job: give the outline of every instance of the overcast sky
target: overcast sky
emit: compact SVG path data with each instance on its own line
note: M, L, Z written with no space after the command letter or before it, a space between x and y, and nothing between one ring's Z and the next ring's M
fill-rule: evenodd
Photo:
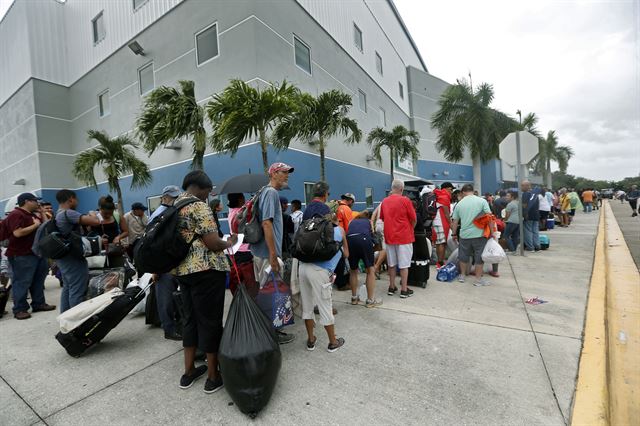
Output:
M570 162L568 173L598 179L619 179L640 174L640 0L595 1L483 0L394 0L431 73L452 83L471 72L474 84L485 82L493 84L496 96L493 106L513 116L518 108L524 113L535 112L540 118L539 128L545 133L555 129L561 144L571 146L576 154ZM0 18L12 1L0 0Z
M616 180L640 174L640 29L639 0L605 1L540 1L456 0L438 1L394 0L431 73L451 83L471 72L474 85L483 82L493 83L496 95L493 106L513 116L518 108L525 114L533 111L540 117L539 127L545 135L548 130L556 130L560 144L572 147L576 155L569 163L568 173L591 178Z

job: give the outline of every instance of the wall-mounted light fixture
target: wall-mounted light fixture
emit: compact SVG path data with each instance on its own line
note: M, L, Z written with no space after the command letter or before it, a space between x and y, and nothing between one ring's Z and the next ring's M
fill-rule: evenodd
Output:
M133 53L137 55L144 56L145 56L144 50L140 44L136 41L134 41L130 43L129 42L128 46Z
M439 174L440 173L434 172L432 174L433 177L437 177Z
M449 176L449 171L445 170L444 172L443 170L443 175L445 176Z
M371 155L366 155L366 162L369 162L377 160Z
M26 185L26 180L24 178L20 178L22 179L19 179L14 182L13 181L13 185L22 185L22 186Z
M182 148L180 140L174 139L175 140L171 140L164 145L164 148L167 149L175 150L179 150Z
M460 176L461 179L464 179L465 177L464 173L463 175L462 173Z

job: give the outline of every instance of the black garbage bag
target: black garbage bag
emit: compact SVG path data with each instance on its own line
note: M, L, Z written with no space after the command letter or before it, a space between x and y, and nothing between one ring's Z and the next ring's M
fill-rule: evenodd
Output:
M248 294L244 284L240 284L231 304L223 334L218 355L221 373L226 390L240 410L254 419L259 411L267 405L275 386L281 366L281 353L275 332L268 320L257 305Z

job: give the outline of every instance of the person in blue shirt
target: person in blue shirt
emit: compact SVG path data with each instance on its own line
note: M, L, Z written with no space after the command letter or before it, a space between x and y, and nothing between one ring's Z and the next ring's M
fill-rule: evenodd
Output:
M539 200L537 192L531 190L531 185L529 181L525 180L521 184L522 195L521 200L523 216L524 238L525 251L540 251L539 234L539 223L540 219L539 206Z
M299 271L300 290L302 306L302 318L304 319L308 337L306 345L308 351L313 351L316 346L317 339L314 334L315 321L314 306L317 305L320 317L320 322L324 327L329 340L327 351L331 353L337 351L345 342L344 338L337 338L334 329L335 318L332 311L332 287L335 276L334 271L341 257L348 258L349 252L347 241L344 231L338 224L337 218L334 213L331 217L334 227L334 241L342 242L342 248L330 260L313 262L300 262Z
M330 208L326 204L329 194L329 187L327 183L322 181L319 181L314 184L312 191L312 196L314 197L311 202L308 203L302 217L302 221L310 219L314 217L322 217L331 213Z

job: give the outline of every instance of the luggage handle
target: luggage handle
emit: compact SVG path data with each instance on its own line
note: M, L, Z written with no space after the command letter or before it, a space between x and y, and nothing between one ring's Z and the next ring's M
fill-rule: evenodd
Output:
M138 298L140 295L145 293L154 283L156 282L151 279L150 279L147 285L143 288L139 286L137 286L141 289L134 297L134 298Z

